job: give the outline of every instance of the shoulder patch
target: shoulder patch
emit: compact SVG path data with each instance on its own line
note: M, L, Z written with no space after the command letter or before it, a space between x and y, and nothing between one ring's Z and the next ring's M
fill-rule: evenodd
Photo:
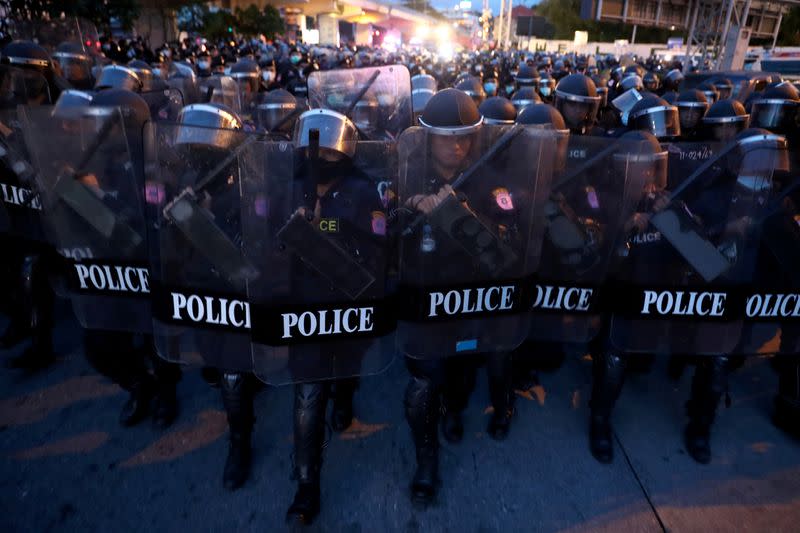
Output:
M380 211L372 211L371 216L371 229L374 234L384 236L386 233L386 216L384 212Z
M492 191L496 203L502 210L509 211L514 209L513 203L511 195L507 189L500 187L502 188L497 188Z

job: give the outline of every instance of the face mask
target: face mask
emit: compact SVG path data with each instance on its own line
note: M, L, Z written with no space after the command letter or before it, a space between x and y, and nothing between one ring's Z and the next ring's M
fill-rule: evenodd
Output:
M494 94L496 90L496 84L492 83L485 83L484 85L484 89L487 93L488 94Z
M293 55L294 56L290 56L290 62L295 65L299 63L302 57Z
M514 86L512 85L507 85L505 89L506 90L506 94L509 95L513 94L514 90Z
M198 68L201 70L208 70L210 67L210 61L199 61L198 64Z
M275 72L271 70L264 70L266 71L262 71L261 75L262 79L263 80L268 83L272 81L275 77Z
M551 93L551 88L548 86L544 86L540 88L540 92L543 97L549 97Z

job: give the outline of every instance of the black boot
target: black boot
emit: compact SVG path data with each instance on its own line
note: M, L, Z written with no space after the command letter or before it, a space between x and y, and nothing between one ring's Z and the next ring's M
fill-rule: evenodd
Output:
M800 362L793 356L776 356L774 362L778 375L778 392L774 401L773 424L794 438L800 438ZM784 333L782 337L782 342L788 334Z
M176 383L159 383L156 390L154 402L153 415L153 423L156 428L164 429L170 426L178 416L178 403L176 393Z
M119 417L120 424L125 427L130 427L136 425L147 417L150 412L150 405L153 397L154 385L152 378L148 375L144 374L134 381L129 390L129 397L123 407Z
M460 412L449 410L445 410L441 423L442 434L447 442L454 444L462 442L464 429L462 416Z
M505 440L508 435L514 411L514 394L512 388L512 356L507 353L496 353L488 355L487 367L490 397L493 408L493 412L489 421L487 428L488 435L495 440Z
M352 424L353 416L353 397L358 384L358 378L350 378L346 379L337 380L333 386L334 388L332 418L332 427L334 431L339 432L345 431Z
M695 461L701 464L707 464L711 461L710 436L711 427L715 418L718 405L727 387L728 361L727 357L707 357L698 363L692 382L691 396L687 404L687 412L689 420L684 433L684 441L688 452Z
M597 461L606 464L613 462L613 432L610 419L614 405L621 391L624 380L626 364L626 358L621 355L605 351L599 355L595 355L593 361L593 379L592 396L590 402L590 421L589 436L591 453Z
M179 409L176 391L177 384L181 376L181 371L179 365L162 360L152 352L152 341L148 336L144 344L144 350L152 360L156 383L153 416L153 422L155 427L162 429L169 427L178 416Z
M253 407L253 400L246 375L239 373L226 373L222 375L221 386L221 394L228 421L230 433L229 448L223 475L223 486L229 490L235 490L242 486L249 477L251 461L251 437L254 420Z
M22 317L16 315L20 312L11 310L16 314L12 316L9 324L0 339L0 349L8 349L12 348L23 341L30 336L31 332L26 320Z
M31 337L31 345L21 355L11 359L9 365L13 368L35 371L43 369L55 362L52 337L54 304L54 296L47 277L43 257L38 255L26 257L23 263L22 274L22 280L25 302L23 314L29 322L27 329Z
M325 427L325 414L327 402L328 388L326 384L318 383L306 383L295 385L294 421L295 475L298 485L293 501L286 513L286 520L288 525L310 525L320 512L320 478Z
M411 430L416 452L417 466L410 488L412 501L417 504L426 506L434 501L439 481L438 474L438 454L439 446L437 428L437 420L439 411L438 400L438 392L430 380L419 377L412 376L405 394L405 404L406 416Z

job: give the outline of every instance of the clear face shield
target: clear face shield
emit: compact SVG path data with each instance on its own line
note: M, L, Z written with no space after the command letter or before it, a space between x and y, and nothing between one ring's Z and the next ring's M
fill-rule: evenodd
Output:
M658 138L669 138L679 136L681 132L680 125L679 113L677 108L673 106L661 106L644 110L631 117L629 121L634 129L648 131Z
M71 83L79 84L83 83L92 78L92 62L90 57L85 55L61 52L54 54L53 59L60 67L62 76Z
M599 96L591 97L583 97L564 94L566 93L556 92L554 104L556 108L562 115L568 127L573 130L577 130L590 127L595 123L601 100Z
M681 130L688 132L693 131L699 127L708 107L707 104L701 103L682 103L680 102L676 104L678 111Z
M706 132L706 136L713 141L726 142L733 140L736 136L749 127L749 115L740 115L742 116L714 118L705 117L703 120L703 125Z
M310 131L315 130L319 131L320 154L323 148L340 153L350 158L354 157L358 136L355 124L345 116L337 112L326 109L314 109L303 113L299 118L295 126L294 139L298 148L308 148L310 144Z
M800 103L791 100L769 99L761 99L754 102L752 107L751 116L751 126L782 132L790 132L800 127Z

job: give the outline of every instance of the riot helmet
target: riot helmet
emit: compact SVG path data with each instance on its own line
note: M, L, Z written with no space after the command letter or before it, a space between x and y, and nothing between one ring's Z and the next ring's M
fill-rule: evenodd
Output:
M760 128L747 128L735 137L737 144L735 154L738 186L757 192L769 187L774 176L779 182L781 177L790 171L790 155L787 141L785 137Z
M243 59L231 65L230 75L237 83L242 91L247 95L252 95L258 92L260 83L260 74L258 65L254 61L247 59Z
M709 104L704 93L701 90L691 89L680 93L674 103L678 110L681 129L686 133L694 131L698 128L709 107Z
M539 78L539 73L534 67L525 63L520 66L518 71L514 77L517 88L526 87L528 86L536 88L538 86Z
M503 97L495 96L486 99L479 107L479 113L483 116L485 124L491 124L495 125L502 124L513 124L517 115L517 110L513 104L507 99Z
M416 119L423 111L428 102L436 92L437 88L437 82L431 75L421 74L411 78L412 96L412 107L415 118L414 123L416 124Z
M444 89L432 97L419 120L420 124L429 131L430 151L433 165L438 168L440 173L452 175L466 163L474 146L474 138L482 126L483 118L473 100L465 93L457 89Z
M518 112L522 111L526 107L533 104L541 103L541 99L533 86L523 86L514 93L511 98L511 102Z
M718 101L711 105L702 120L708 141L709 140L722 142L731 140L744 130L748 128L749 124L749 116L740 102L732 99Z
M651 71L647 71L642 79L644 89L654 94L659 89L660 85L660 81L657 75Z
M142 85L141 90L144 91L149 91L153 89L154 74L151 67L144 61L135 59L128 62L127 67L136 73Z
M177 122L184 127L179 127L175 142L177 146L182 147L189 153L193 150L198 150L201 155L210 155L215 152L223 152L231 149L238 139L238 131L242 129L243 123L240 117L232 110L226 106L218 103L197 103L186 106L180 111Z
M629 112L628 125L629 129L646 131L660 139L676 137L680 135L680 121L677 107L670 105L661 98L654 95L648 95L636 102Z
M135 92L141 92L143 84L138 75L130 68L119 65L106 65L102 70L95 84L95 90L114 89L123 89Z
M680 86L684 78L684 77L681 71L677 69L672 69L665 75L662 81L662 85L665 91L670 91L679 92Z
M20 69L20 73L25 79L25 95L26 103L43 100L49 102L58 97L59 89L56 83L52 61L46 51L39 45L29 41L13 41L5 46L0 54L0 64L9 65Z
M657 138L649 132L644 130L635 130L627 132L620 137L619 143L620 149L613 154L613 166L615 175L642 176L645 184L643 192L649 194L664 190L667 185L667 172L668 152L662 148Z
M297 113L298 105L294 95L283 89L275 89L265 94L262 100L256 107L254 114L254 118L256 125L270 132L277 132L289 134L293 131L295 121L289 118Z
M462 91L471 97L478 107L487 98L481 82L478 78L471 76L457 84L455 88Z
M308 149L310 145L310 131L319 130L319 137L320 159L330 163L336 163L346 159L351 160L355 154L358 137L357 129L354 123L346 116L333 110L323 109L312 109L301 114L296 124L294 135L296 147L302 149Z
M619 82L618 87L618 94L621 94L628 91L628 90L635 89L640 92L644 91L644 87L643 80L638 76L634 75L630 75L625 77Z
M551 130L556 134L556 151L554 163L554 169L558 172L562 171L566 168L567 153L569 138L569 129L567 129L565 122L558 110L549 104L537 103L526 107L517 115L516 122L533 128Z
M791 135L797 135L800 124L800 96L796 88L788 82L783 82L775 86L766 88L753 102L750 122L752 126L767 129L774 132Z
M563 78L558 84L555 91L554 105L561 114L570 130L578 132L582 132L595 123L601 99L598 95L593 81L588 77L582 74L572 74Z
M96 93L91 100L91 108L96 117L98 111L103 110L109 113L121 112L127 140L134 151L134 160L137 164L141 163L144 156L142 140L143 125L150 119L150 111L148 105L140 95L129 90L121 89L109 89ZM98 118L105 119L102 113Z
M720 77L713 77L707 81L716 89L719 94L718 100L722 100L731 98L733 90L733 83L728 78Z
M75 110L82 109L90 105L93 97L92 93L74 89L62 91L53 108L52 116L56 118L73 118Z
M73 87L85 90L91 89L93 84L92 73L93 62L91 57L87 54L81 44L74 42L65 42L58 45L53 54L53 60L59 65L62 75Z
M720 99L719 92L715 86L707 80L697 86L697 89L703 92L709 104L712 105Z
M637 76L642 79L645 74L645 69L640 65L634 63L624 68L623 74L623 78L629 76Z

